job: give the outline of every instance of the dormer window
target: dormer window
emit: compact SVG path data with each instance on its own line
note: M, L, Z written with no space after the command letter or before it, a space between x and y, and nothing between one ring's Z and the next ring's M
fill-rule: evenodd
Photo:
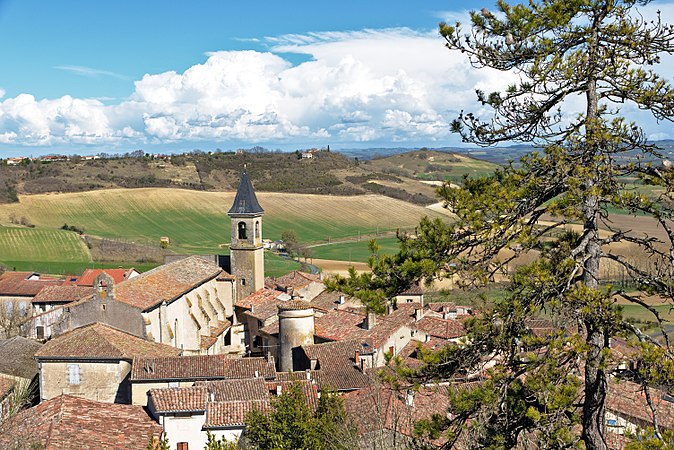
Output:
M247 239L247 235L246 224L245 222L239 222L238 225L238 239Z

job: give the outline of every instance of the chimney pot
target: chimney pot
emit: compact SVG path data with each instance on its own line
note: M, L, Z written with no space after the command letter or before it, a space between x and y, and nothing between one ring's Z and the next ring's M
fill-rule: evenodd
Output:
M358 365L360 362L360 351L356 350L355 352L354 359L356 364Z

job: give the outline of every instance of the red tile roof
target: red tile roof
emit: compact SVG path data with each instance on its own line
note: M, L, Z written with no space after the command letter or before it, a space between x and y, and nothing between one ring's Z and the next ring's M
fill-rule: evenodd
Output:
M51 303L60 302L67 303L79 300L91 295L92 295L92 287L71 285L63 285L59 286L47 286L40 290L40 292L32 299L32 303Z
M224 321L217 321L215 325L210 327L210 334L207 336L202 335L200 345L203 350L207 349L211 347L217 340L221 336L224 331L231 327L231 323L228 319Z
M15 296L32 297L39 293L41 289L47 286L56 286L61 285L64 281L53 278L41 277L37 280L28 280L27 278L37 274L30 272L6 272L0 276L0 296Z
M101 323L96 323L75 329L47 342L34 356L45 359L64 358L93 359L126 359L131 360L135 356L174 356L181 353L179 349L163 344L151 342Z
M283 276L279 277L273 279L273 283L279 287L286 288L300 289L312 283L322 283L320 276L295 270Z
M429 335L432 336L444 339L452 339L465 336L466 332L461 320L453 319L445 319L426 316L413 324L412 327Z
M209 394L212 395L211 399L215 401L227 401L231 400L238 401L263 400L268 399L269 392L264 378L251 378L247 379L224 380L212 381L201 381L196 383L196 386L206 389Z
M208 398L208 390L204 387L191 386L193 387L152 389L148 392L149 400L157 413L195 412L205 412Z
M320 338L335 341L347 339L366 338L370 333L361 326L365 318L364 314L341 310L334 310L320 317L315 318L315 335Z
M94 449L145 449L151 438L159 436L162 430L161 426L149 417L141 406L104 403L63 395L46 401L30 409L23 411L13 418L0 425L0 448L28 448L34 445L49 450Z
M284 292L272 289L263 288L250 295L241 300L238 300L235 304L236 307L247 309L254 309L259 306L274 302L274 300L281 296L286 295Z
M415 295L421 295L425 294L421 286L417 284L412 284L404 291L399 294L400 295L410 296Z
M320 382L322 387L330 387L339 390L347 390L363 388L370 384L370 380L367 374L362 371L356 366L354 358L356 350L362 354L373 353L372 340L348 340L301 346L308 360L315 360L319 363L316 368L320 374Z
M270 407L268 400L255 400L253 401L233 401L211 402L207 405L206 421L202 428L209 429L236 426L244 426L246 415L253 410L268 411Z
M115 284L121 283L123 281L127 280L128 276L132 274L135 269L132 268L128 269L120 268L118 269L86 269L75 283L78 286L84 286L93 287L93 284L97 276L104 272L112 278Z
M652 414L647 402L642 387L638 384L627 381L618 381L612 378L608 382L608 392L606 406L607 410L617 414L634 423L652 426ZM674 403L665 399L667 394L659 390L651 388L650 393L651 399L656 409L660 425L670 429L674 428Z
M16 379L0 375L0 401L6 397L10 392L16 382Z
M198 256L193 256L163 265L129 280L123 282L116 286L115 293L115 299L143 310L151 309L165 301L170 302L180 297L191 290L220 275L222 271L217 265Z
M273 361L269 361L265 358L258 357L254 358L231 358L224 355L204 355L200 356L162 357L138 357L133 360L131 375L131 381L170 380L195 380L252 378L258 376L264 378L274 378L276 372Z

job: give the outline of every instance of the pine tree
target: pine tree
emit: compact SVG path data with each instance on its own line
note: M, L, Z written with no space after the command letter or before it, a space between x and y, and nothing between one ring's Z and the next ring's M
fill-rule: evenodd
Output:
M584 444L586 449L607 449L604 426L608 378L612 369L610 341L618 335L638 340L641 352L633 378L645 386L674 381L669 344L663 346L624 319L614 300L617 296L648 308L660 322L659 312L619 286L600 285L600 275L608 263L620 268L642 292L674 300L674 225L671 200L674 171L638 125L620 116L620 106L626 102L649 112L658 120L671 121L674 116L674 89L650 67L660 62L660 54L674 52L674 27L662 23L659 16L647 22L635 7L649 1L619 0L533 0L527 4L511 5L499 0L496 15L485 8L471 14L470 28L442 23L439 29L450 50L463 52L474 67L516 72L520 80L502 92L477 92L478 102L489 114L462 113L451 126L467 142L488 146L502 142L525 141L540 149L487 177L466 180L461 190L445 185L437 192L458 220L453 224L424 218L413 236L401 236L401 251L393 256L375 254L371 259L372 273L339 278L330 286L358 296L370 308L382 312L385 302L415 280L460 275L464 283L485 283L508 271L511 262L524 253L539 253L538 260L514 272L508 298L468 323L468 344L425 355L427 364L419 371L407 371L404 375L422 380L436 379L449 380L479 367L485 356L490 355L496 363L481 386L452 395L452 418L437 417L420 424L419 431L435 435L444 431L452 443L460 439L475 447L508 448L533 442L540 448L566 448ZM664 229L662 238L616 227L609 214L616 211L650 216ZM544 314L565 325L562 331L541 337L528 332L526 320ZM624 241L650 259L647 266L611 249L610 244ZM629 177L660 186L656 199L626 182ZM654 434L662 436L654 413ZM578 224L576 232L564 231L572 223ZM582 112L570 108L582 102ZM571 430L579 424L580 437Z

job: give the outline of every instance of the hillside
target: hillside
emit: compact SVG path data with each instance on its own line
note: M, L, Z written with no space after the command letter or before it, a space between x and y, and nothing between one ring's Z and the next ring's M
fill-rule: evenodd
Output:
M166 235L172 241L167 251L182 253L227 253L230 233L230 220L226 213L233 200L234 192L208 192L170 188L141 188L137 189L109 189L77 193L21 195L20 202L0 205L0 262L15 265L19 262L44 260L47 254L52 261L145 262L160 261L165 253L159 246L159 238ZM314 243L352 237L390 233L399 228L412 229L423 215L447 217L423 207L379 195L337 196L258 192L258 199L265 210L263 233L264 238L278 239L285 230L294 230L302 243ZM64 224L85 231L88 251L74 232L59 230ZM45 241L49 241L50 250L40 250ZM28 224L36 228L21 228L17 222ZM12 236L22 235L20 240Z
M251 178L258 192L283 192L340 195L358 195L374 193L425 206L436 201L434 187L419 181L424 179L442 180L448 177L460 178L463 173L475 173L475 167L490 169L496 166L464 156L438 152L427 152L429 161L423 152L414 152L371 161L351 159L337 152L321 151L313 154L312 159L299 159L297 153L245 152L240 154L228 153L198 153L175 156L164 159L130 157L90 160L75 158L69 161L57 161L46 163L34 161L18 166L0 165L0 203L16 202L19 195L59 192L80 192L116 188L167 187L207 191L229 191L235 189L243 166L247 164ZM417 165L401 163L403 159L414 161Z

